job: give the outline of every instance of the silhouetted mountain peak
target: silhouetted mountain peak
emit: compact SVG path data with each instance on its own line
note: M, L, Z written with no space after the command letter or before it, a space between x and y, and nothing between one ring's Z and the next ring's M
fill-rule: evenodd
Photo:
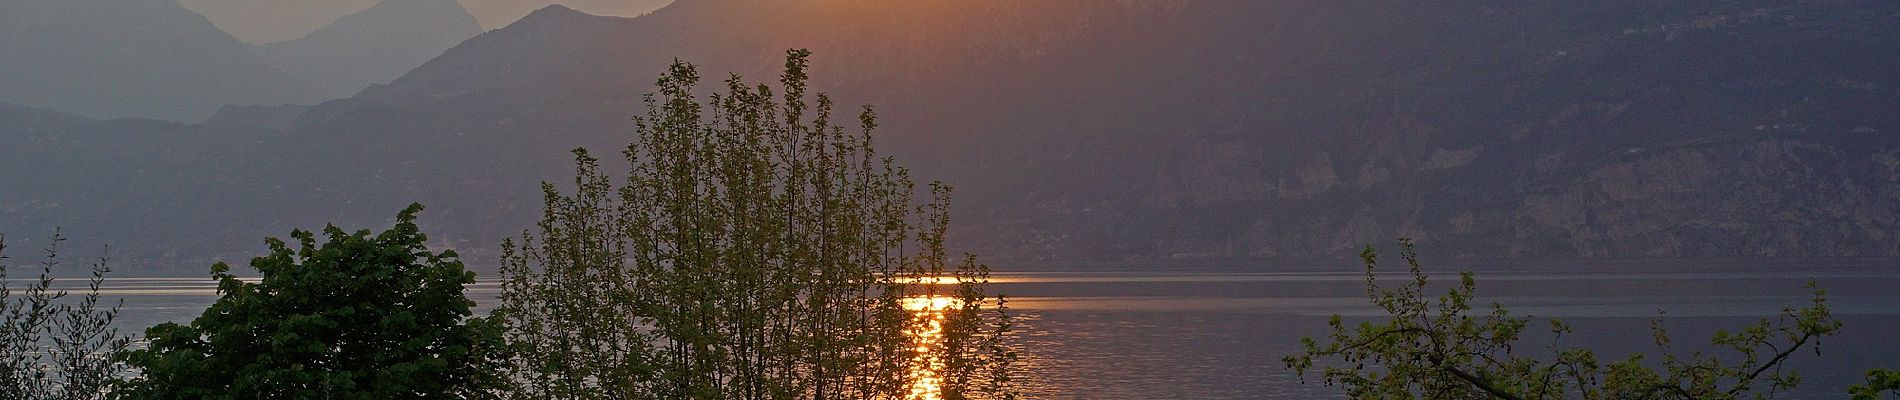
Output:
M460 44L388 85L376 85L358 96L399 102L422 101L497 91L555 93L572 87L551 84L560 76L567 75L578 77L593 75L574 72L570 68L591 63L585 59L607 56L596 50L599 39L633 19L593 15L557 4L542 8L508 26L481 34ZM643 43L629 42L627 46L639 46Z
M556 31L571 31L578 28L595 27L623 22L632 18L613 16L608 16L592 14L559 4L553 4L534 11L513 23L498 30L508 30L530 34L537 32Z
M560 4L554 4L542 8L532 12L515 23L516 25L523 24L538 24L547 21L557 21L577 19L583 19L596 16L582 12Z
M445 17L458 18L469 13L457 0L382 0L371 7L362 11L339 18L337 22L330 25L326 29L334 29L350 27L355 24L361 24L365 19L382 18L386 19L400 17L439 19ZM414 21L420 23L426 21Z
M478 23L457 0L384 0L368 9L340 18L335 22L305 37L294 40L257 46L257 51L279 68L298 75L319 87L328 98L340 98L354 94L372 84L385 83L397 78L461 42L482 32Z
M210 23L208 19L169 0L116 1L110 0L0 2L0 69L0 100L102 118L131 116L189 120L203 119L225 104L278 104L313 100L304 84L270 66L239 41Z
M383 0L370 9L383 8L395 8L407 6L411 6L417 8L429 8L443 10L461 10L466 11L458 0Z

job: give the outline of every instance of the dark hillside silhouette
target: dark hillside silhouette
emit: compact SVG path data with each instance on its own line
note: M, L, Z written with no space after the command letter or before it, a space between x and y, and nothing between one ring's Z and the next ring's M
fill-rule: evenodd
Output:
M1407 235L1447 256L1500 257L1900 256L1900 211L1888 206L1900 189L1900 82L1887 69L1900 63L1900 4L1872 1L1658 5L1648 2L1406 4L1287 3L1256 1L773 1L684 1L639 18L596 17L555 6L465 42L389 84L291 116L233 109L256 129L208 126L166 136L159 152L113 162L137 164L193 153L172 176L152 177L100 172L59 177L0 173L0 223L32 231L62 215L75 232L113 225L124 257L189 258L243 250L260 234L331 221L358 226L383 217L374 212L421 200L434 206L437 238L477 261L494 241L533 220L535 182L568 174L565 149L616 147L641 93L675 57L752 77L770 76L780 49L805 46L822 55L811 81L840 96L878 105L891 122L878 139L923 177L957 184L963 212L951 245L1001 263L1153 263L1331 257L1369 241ZM0 148L0 159L79 156L109 143L64 131L55 154ZM90 187L134 184L155 188L97 197ZM189 240L154 233L197 227ZM51 185L52 178L88 182L87 188Z

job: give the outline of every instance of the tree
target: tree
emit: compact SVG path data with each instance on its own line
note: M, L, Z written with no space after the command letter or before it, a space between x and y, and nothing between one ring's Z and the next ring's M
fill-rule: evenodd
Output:
M103 256L91 265L87 291L78 300L68 300L68 291L51 289L55 282L53 271L62 264L59 247L66 239L56 232L45 249L45 259L39 263L38 276L16 294L8 277L9 266L5 265L5 237L0 235L0 316L5 318L0 323L0 400L84 400L104 398L114 377L125 371L125 366L112 358L129 346L131 340L112 326L118 315L119 307L101 308L100 290L106 274L110 272L109 258Z
M536 230L504 244L502 305L496 310L516 354L511 370L521 398L598 399L894 399L925 392L948 399L1014 397L1009 368L1016 354L1006 345L1011 319L1000 298L983 293L989 271L972 257L952 262L944 250L950 188L933 183L930 203L918 207L907 171L871 147L876 115L868 106L858 114L858 129L850 133L834 122L832 99L823 94L807 95L808 51L789 50L778 93L769 85L751 86L735 75L703 102L694 94L700 79L696 66L678 61L657 82L658 92L644 97L649 112L635 119L636 137L623 153L631 168L623 184L615 185L586 150L576 150L575 192L570 195L544 183L545 213Z
M126 399L461 399L486 397L494 388L501 344L499 330L485 319L470 319L473 302L464 296L464 286L475 281L453 251L431 252L413 219L423 207L414 204L399 214L394 228L374 235L366 229L351 234L331 225L323 230L326 241L320 245L312 232L297 230L290 235L299 242L294 249L278 238L268 238L269 253L249 263L262 277L255 283L239 279L224 262L211 267L221 297L189 325L166 323L146 330L149 348L130 352L126 358L144 374L124 383Z
M1867 372L1868 383L1861 385L1855 385L1849 388L1849 392L1854 400L1879 400L1883 393L1894 395L1890 398L1900 398L1900 371L1883 369L1876 369Z
M1621 361L1602 363L1589 349L1563 348L1554 339L1548 350L1555 358L1546 360L1516 355L1517 343L1531 320L1511 315L1503 306L1494 304L1488 314L1471 314L1476 282L1471 273L1462 273L1460 283L1434 300L1426 294L1427 283L1412 242L1401 239L1399 255L1407 262L1412 279L1394 289L1379 285L1375 268L1379 255L1370 245L1360 254L1366 266L1367 296L1391 317L1383 322L1368 321L1349 329L1336 314L1329 323L1333 331L1324 343L1306 337L1304 352L1286 357L1284 363L1301 374L1320 368L1326 384L1341 384L1351 397L1361 399L1719 399L1766 398L1777 391L1792 388L1799 380L1781 368L1789 356L1838 331L1842 323L1831 315L1822 290L1815 289L1810 304L1802 308L1786 308L1778 320L1765 319L1736 331L1719 331L1711 342L1734 353L1729 357L1717 357L1698 352L1683 356L1670 350L1671 338L1658 321L1652 324L1652 335L1661 355L1653 360L1639 354ZM1573 332L1571 327L1553 319L1549 329L1558 338Z

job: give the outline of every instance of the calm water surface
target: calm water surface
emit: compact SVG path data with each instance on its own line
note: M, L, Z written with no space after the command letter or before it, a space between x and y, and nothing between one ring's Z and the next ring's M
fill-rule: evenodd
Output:
M1350 267L1334 272L1264 273L1214 272L999 272L995 290L1009 295L1024 320L1020 333L1028 367L1036 373L1025 381L1032 398L1067 399L1293 399L1338 398L1337 391L1313 381L1303 385L1278 359L1298 349L1300 337L1323 335L1330 314L1362 319L1379 315L1364 300L1363 276ZM1890 333L1900 331L1900 268L1848 268L1804 268L1802 272L1754 271L1650 271L1646 272L1480 271L1478 304L1501 303L1519 315L1563 319L1578 329L1565 343L1599 349L1602 357L1649 350L1648 324L1661 313L1680 347L1704 343L1714 331L1776 316L1783 306L1805 304L1803 282L1813 279L1829 290L1830 304L1846 324L1842 334L1822 340L1819 354L1804 351L1790 363L1803 377L1802 390L1778 396L1790 399L1841 399L1843 387L1861 380L1860 372L1875 367L1900 368L1900 343ZM114 278L108 282L107 295L126 299L122 320L128 328L191 319L215 298L215 286L205 278ZM498 292L493 283L473 286L471 296L488 305ZM1441 275L1435 282L1455 282L1454 275Z

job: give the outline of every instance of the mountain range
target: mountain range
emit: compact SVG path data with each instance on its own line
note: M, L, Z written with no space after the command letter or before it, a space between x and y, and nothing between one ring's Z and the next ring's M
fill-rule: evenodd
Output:
M344 17L300 39L255 46L255 50L275 67L296 75L312 85L321 99L347 98L369 85L389 82L467 39L483 32L475 19L455 0L383 0L370 8Z
M364 11L346 16L301 39L255 46L246 45L173 0L0 0L0 69L0 102L47 108L95 118L132 117L194 122L202 121L226 105L310 104L350 96L371 84L388 82L482 30L456 0L385 0Z
M481 261L502 238L530 227L539 207L538 182L571 178L568 149L584 146L606 155L627 144L641 95L674 59L692 61L717 78L728 70L757 82L770 82L787 48L814 50L814 83L845 105L873 104L882 117L879 145L924 178L958 187L952 245L997 263L1052 265L1256 263L1349 257L1362 244L1412 236L1437 255L1479 258L1744 257L1900 257L1900 79L1887 71L1900 60L1900 3L1873 1L1662 3L1644 1L1393 3L1222 1L683 0L639 18L599 17L555 6L465 41L392 82L314 106L226 107L201 124L89 119L31 107L0 106L0 200L0 230L21 241L56 227L149 266L198 264L255 253L263 236L334 222L346 227L375 227L412 200L430 205L421 221L439 244Z
M296 0L175 0L182 6L204 16L221 29L245 43L256 44L279 42L297 39L334 22L337 18L361 11L375 5L380 0L332 0L318 1Z
M201 120L225 104L275 104L319 101L300 80L270 66L264 59L202 17L169 0L0 0L0 102L46 107L93 117L144 117L186 121Z

